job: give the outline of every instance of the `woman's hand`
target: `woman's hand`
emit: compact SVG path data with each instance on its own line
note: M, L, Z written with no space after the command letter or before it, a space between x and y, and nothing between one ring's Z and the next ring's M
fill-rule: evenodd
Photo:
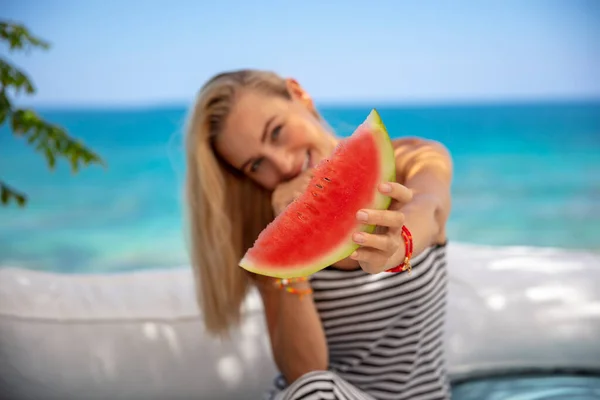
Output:
M356 217L359 222L371 225L376 225L375 233L358 232L353 235L353 240L361 246L352 254L350 258L359 262L362 269L370 273L378 273L399 265L405 258L405 245L401 233L404 222L404 215L400 210L406 204L412 200L413 194L411 190L396 182L390 182L379 185L379 192L392 198L392 202L387 210L364 209L357 212Z
M312 177L312 170L307 170L292 179L277 186L274 191L271 198L272 205L275 216L278 216L292 201L301 196L308 186Z

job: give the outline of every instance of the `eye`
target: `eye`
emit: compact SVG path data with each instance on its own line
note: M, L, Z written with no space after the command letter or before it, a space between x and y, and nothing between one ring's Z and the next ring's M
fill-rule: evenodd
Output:
M271 135L271 139L272 141L276 141L279 138L283 125L278 125L272 130Z
M256 160L250 165L250 172L253 173L257 171L261 164L263 160L263 158L260 158Z

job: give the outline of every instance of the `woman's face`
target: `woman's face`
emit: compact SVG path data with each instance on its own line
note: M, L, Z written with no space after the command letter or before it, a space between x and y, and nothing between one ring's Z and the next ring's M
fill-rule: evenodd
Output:
M292 179L307 169L314 166L333 151L336 141L332 135L328 133L313 113L312 101L294 80L288 80L288 87L293 99L291 100L262 93L260 91L246 90L240 92L226 122L223 130L217 138L215 146L221 157L237 170L241 171L260 185L271 190L284 181Z

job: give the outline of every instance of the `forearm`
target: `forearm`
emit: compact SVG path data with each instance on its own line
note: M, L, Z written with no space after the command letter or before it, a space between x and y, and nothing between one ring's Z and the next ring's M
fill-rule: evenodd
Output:
M433 245L443 229L441 223L436 217L438 213L434 200L429 197L424 195L417 196L413 201L402 208L405 218L404 224L410 231L412 235L413 245L413 250L412 257L416 256L429 247Z
M270 323L271 345L275 363L288 382L291 383L304 374L311 371L328 369L328 351L325 337L319 316L311 295L301 296L275 288L270 294L271 314ZM293 287L297 289L309 288L308 282L294 283Z
M453 173L453 163L450 153L444 145L438 142L421 139L407 139L398 141L398 148L396 149L398 177L403 185L412 190L413 194L413 200L402 208L405 218L405 224L411 232L413 237L413 256L418 254L431 245L446 240L446 223L450 213L451 205L451 185Z
M404 206L401 210L405 217L405 225L411 231L413 239L413 256L417 255L430 246L445 239L446 232L445 227L449 214L451 205L450 194L450 183L448 178L427 169L423 170L409 179L404 185L413 190L414 195L412 201Z

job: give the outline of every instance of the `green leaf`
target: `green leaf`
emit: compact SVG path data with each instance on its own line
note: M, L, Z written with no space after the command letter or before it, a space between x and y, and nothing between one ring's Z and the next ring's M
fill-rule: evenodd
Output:
M24 207L26 203L27 199L25 195L11 188L7 185L0 181L0 200L3 205L8 205L12 199L21 207Z
M27 139L28 144L32 145L40 136L40 134L38 130L37 130Z
M10 115L12 106L11 105L10 101L6 95L4 88L3 87L0 91L0 126L1 126L9 115Z
M78 159L78 154L74 152L70 155L70 156L69 160L71 165L71 169L73 173L79 172L78 171L78 166L79 168Z
M10 198L10 194L8 190L7 189L6 190L4 185L2 185L0 189L1 193L0 194L2 204L8 204Z
M25 134L38 125L40 121L36 114L31 110L24 110L20 109L12 112L12 125L13 133L19 135Z
M18 194L13 194L13 195L17 202L20 207L24 207L26 203L26 198L24 195Z
M0 58L0 81L2 84L3 88L11 88L17 95L23 91L28 94L35 94L35 87L27 75L22 71L4 59Z
M50 44L40 38L33 36L26 27L20 24L12 23L4 21L5 22L0 22L0 38L8 42L11 50L22 49L36 48L49 49Z
M48 168L53 171L59 158L64 158L70 165L73 172L80 170L81 162L85 165L97 164L105 166L104 160L81 142L71 136L62 128L44 120L32 109L23 109L14 107L9 94L17 94L24 93L30 95L36 92L35 86L26 73L0 56L0 125L8 123L14 136L23 138L30 145L40 152L47 162ZM49 49L50 43L32 35L26 27L20 24L0 20L0 42L7 44L11 51L22 50L26 51L35 48ZM0 182L2 204L7 204L14 200L19 206L24 206L28 200L25 194L19 192Z
M45 153L49 168L52 170L55 168L56 160L55 156L53 152L49 147L45 147Z

